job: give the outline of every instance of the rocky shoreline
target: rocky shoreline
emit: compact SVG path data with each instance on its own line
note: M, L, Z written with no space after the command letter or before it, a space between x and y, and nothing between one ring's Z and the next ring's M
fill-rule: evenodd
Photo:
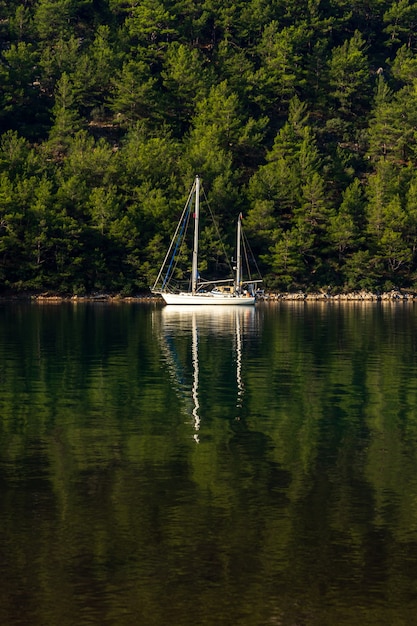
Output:
M396 302L400 301L407 302L417 301L417 292L411 291L406 291L394 290L382 293L375 293L362 290L345 293L331 294L324 292L309 293L301 291L296 293L281 293L273 294L267 293L260 298L267 301L287 301L342 302Z
M297 292L265 292L258 296L258 300L265 302L377 302L412 302L417 301L417 292L410 290L393 290L382 293L375 293L363 290L346 293L331 294L326 292L306 292L301 290ZM0 301L25 301L42 304L57 304L65 302L76 303L119 303L134 302L158 304L163 301L161 297L150 294L142 294L135 296L123 296L119 294L93 294L86 296L68 296L46 292L37 294L17 293L0 295Z

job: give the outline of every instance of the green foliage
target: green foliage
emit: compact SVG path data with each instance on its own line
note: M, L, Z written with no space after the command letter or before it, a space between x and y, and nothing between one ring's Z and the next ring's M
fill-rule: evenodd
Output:
M124 127L128 127L140 120L150 120L158 116L159 107L154 105L157 99L156 80L150 73L149 65L142 61L135 61L131 60L124 64L120 74L113 80L114 88L114 95L111 101L111 107L115 114L116 121Z
M330 85L332 89L332 95L337 100L342 111L346 114L353 112L356 103L364 101L370 92L369 83L369 69L367 59L364 53L365 43L360 32L356 31L351 39L345 41L342 46L333 49L331 58L329 71Z
M58 153L64 152L68 149L71 140L74 136L75 132L81 128L81 122L76 105L73 84L68 76L64 71L57 85L55 95L56 93L55 103L52 111L54 122L50 131L49 142L49 146L52 151Z
M384 15L384 21L387 25L385 31L389 36L389 41L388 43L392 45L396 43L406 42L409 48L415 41L415 34L417 23L417 8L414 2L407 0L400 0L397 2L393 2Z
M255 76L260 93L261 103L266 106L274 101L275 107L281 107L282 103L289 100L303 84L301 69L301 54L309 33L303 25L280 28L278 22L273 21L265 27L257 51L261 61L261 65Z
M168 48L163 69L161 75L164 81L164 85L168 92L167 103L170 108L168 112L173 122L178 120L180 131L186 129L193 115L197 103L208 95L210 80L210 72L203 56L199 50L174 41Z

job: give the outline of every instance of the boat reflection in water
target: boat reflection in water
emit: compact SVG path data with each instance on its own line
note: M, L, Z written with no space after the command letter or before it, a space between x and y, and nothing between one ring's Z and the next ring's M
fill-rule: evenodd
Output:
M242 373L242 358L244 337L253 333L256 326L257 315L254 307L225 306L221 307L189 306L165 306L160 312L162 347L165 361L177 391L184 405L184 410L191 416L194 430L194 439L198 443L201 424L201 414L208 405L212 408L217 390L226 388L222 376L228 379L227 402L234 396L234 405L238 410L242 407L245 389Z

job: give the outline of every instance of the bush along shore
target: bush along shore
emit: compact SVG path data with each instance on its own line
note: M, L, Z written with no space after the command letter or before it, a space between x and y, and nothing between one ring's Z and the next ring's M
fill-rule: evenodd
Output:
M410 290L393 290L387 292L377 293L363 290L344 293L310 292L300 290L296 292L270 292L266 291L258 295L258 301L263 302L412 302L417 301L417 292ZM158 304L162 302L162 297L152 294L144 293L133 296L125 296L117 294L96 293L82 296L74 295L65 295L48 292L41 293L9 293L0 295L0 301L26 301L43 304L58 304L63 302L84 303L108 303L137 302Z
M281 293L266 293L260 298L267 301L301 301L306 302L311 301L316 302L320 301L331 302L389 302L410 302L417 301L417 292L409 291L392 290L388 292L378 293L374 293L369 291L361 290L344 293L333 294L325 292L315 292L311 293L300 291L293 293L289 292Z

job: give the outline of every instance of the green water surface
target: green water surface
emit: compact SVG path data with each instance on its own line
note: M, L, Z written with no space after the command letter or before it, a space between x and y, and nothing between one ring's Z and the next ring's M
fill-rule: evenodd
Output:
M286 626L416 625L417 619L417 307L411 303L313 304L260 304L254 307L187 310L143 304L77 304L47 305L0 303L0 623L9 626L261 626L275 623Z

